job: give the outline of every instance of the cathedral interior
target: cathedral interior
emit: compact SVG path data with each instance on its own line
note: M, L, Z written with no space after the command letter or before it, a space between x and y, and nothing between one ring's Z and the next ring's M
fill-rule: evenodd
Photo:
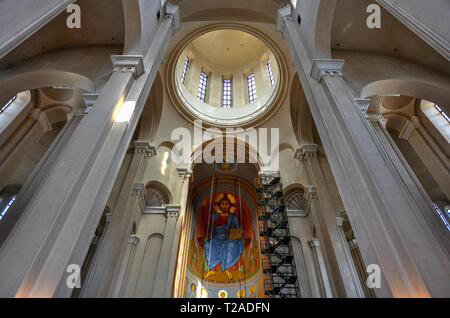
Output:
M450 297L450 2L446 0L72 0L0 0L0 256L0 297L7 298L438 298Z

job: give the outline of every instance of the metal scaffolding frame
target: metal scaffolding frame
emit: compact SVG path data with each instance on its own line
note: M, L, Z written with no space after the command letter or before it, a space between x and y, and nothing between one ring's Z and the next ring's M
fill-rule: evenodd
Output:
M301 297L299 289L290 237L289 228L285 205L283 203L283 196L280 172L260 173L256 181L256 190L259 197L258 204L259 208L258 223L260 236L263 272L265 274L264 287L266 296L274 298L297 298Z

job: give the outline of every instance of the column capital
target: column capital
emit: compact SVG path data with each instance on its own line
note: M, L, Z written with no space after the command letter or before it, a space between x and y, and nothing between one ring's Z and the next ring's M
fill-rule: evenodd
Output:
M382 114L376 113L375 113L369 112L371 113L367 113L367 117L366 118L371 122L379 122L385 129L386 127L387 120Z
M177 167L176 169L178 174L180 178L189 180L192 174L192 170L191 172L188 168L181 167Z
M141 183L135 183L133 187L133 194L134 196L143 197L145 196L146 192L145 184Z
M140 239L139 237L133 234L131 234L130 236L129 234L128 243L134 245L135 245L139 243Z
M355 239L351 239L353 240L348 241L348 245L350 250L353 250L357 248L358 247L357 243Z
M276 30L282 32L283 32L285 21L290 19L292 14L292 9L290 5L278 9L277 13Z
M52 125L49 120L47 114L44 112L40 112L38 116L37 120L41 126L42 129L44 133L52 130L53 129Z
M158 155L155 147L151 145L149 141L139 140L135 140L134 143L135 154L142 154L146 157L150 157Z
M342 72L345 60L341 59L314 59L311 70L310 75L313 78L317 81L320 82L324 76L329 75L332 77L335 75L342 77Z
M89 113L97 101L100 96L100 94L96 93L88 93L86 94L82 94L82 97L85 107L75 107L72 111L72 112L67 114L67 118L70 119L74 116L83 116Z
M299 149L298 148L295 154L295 159L304 160L308 158L309 157L313 157L317 154L318 150L318 145L316 144L302 144Z
M87 113L90 111L97 101L99 99L100 95L99 93L86 93L88 94L83 94L82 97L85 104L85 113Z
M306 215L309 215L311 208L312 199L313 200L318 199L318 197L317 190L315 186L306 186L305 189L303 196L304 204L304 209L306 213Z
M169 205L167 206L166 207L167 215L168 219L169 217L173 217L177 218L179 216L181 208L181 206L177 205Z
M173 4L169 2L166 2L165 9L165 13L166 17L170 17L173 19L172 24L173 25L175 29L179 29L181 24L181 22L179 10L179 6Z
M110 223L112 218L112 212L109 212L105 214L106 222L106 223Z
M314 238L309 242L311 246L311 247L316 248L316 247L320 247L320 243L318 238Z
M406 122L404 126L399 135L400 138L402 139L409 140L413 131L417 129L419 127L420 123L419 119L416 117L412 117L411 119Z
M98 235L94 235L93 239L92 240L91 244L98 246L100 242L101 237Z
M371 99L367 99L355 98L354 99L363 115L367 120L368 118L368 110L371 104Z
M307 186L306 185L304 194L305 196L305 200L308 201L316 199L318 199L318 197L317 188L314 186Z
M338 227L342 227L343 225L343 223L345 219L342 217L337 217L336 220Z
M123 72L128 71L132 72L137 79L139 77L146 72L145 71L143 60L143 55L111 55L111 59L115 72L119 70Z
M145 208L145 204L146 188L145 184L141 183L135 183L133 187L132 194L134 196L138 198L141 209L143 209Z

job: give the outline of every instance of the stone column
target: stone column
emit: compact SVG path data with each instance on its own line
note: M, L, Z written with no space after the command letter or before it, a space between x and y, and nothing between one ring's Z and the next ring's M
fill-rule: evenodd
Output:
M85 283L89 285L86 292L86 297L107 297L114 290L111 286L115 285L115 280L120 270L121 260L127 245L127 238L130 234L134 220L138 219L145 206L145 184L135 182L144 172L146 160L150 160L156 153L156 149L148 142L139 140L134 142L134 147L135 151L123 185L118 196L117 203L113 211L111 223L105 235L104 243L100 247L99 252L93 269L95 273L90 280Z
M145 58L141 56L112 56L115 69L89 116L83 118L36 195L27 207L22 216L0 251L0 296L5 297L69 297L72 291L66 284L67 275L66 270L68 265L73 264L81 265L88 250L92 236L98 223L140 116L174 29L174 19L177 7L171 6L171 15L163 17L156 35Z
M80 121L88 112L92 105L87 105L85 109L77 108L71 113L67 115L68 119L66 123L57 137L53 142L30 176L20 190L14 203L0 224L0 246L12 230L35 193L36 193L41 186L43 182L48 175L56 160L62 151ZM24 138L23 142L28 143ZM31 138L36 139L36 135ZM28 145L27 148L33 148ZM41 136L39 133L37 136Z
M449 253L448 248L442 245L424 218L419 207L410 200L407 185L387 154L372 126L365 119L342 77L343 60L311 60L304 46L297 24L290 16L290 8L279 9L277 26L286 39L314 120L346 210L360 247L365 264L378 264L381 269L381 287L375 291L378 297L445 297L450 295L450 269L448 265Z
M43 135L47 132L52 130L52 126L48 120L46 114L36 107L30 113L28 117L14 135L1 147L0 154L0 189L4 187L25 158L33 149Z
M176 298L178 297L182 297L183 293L184 281L181 277L185 277L185 269L183 266L184 253L187 248L187 245L189 241L189 235L186 231L187 211L190 179L192 172L186 168L178 167L177 171L182 181L182 185L180 203L180 215L177 223L175 235L175 239L172 250L171 262L169 272L169 280L167 285L165 297L167 298L172 297ZM179 279L173 282L172 282L171 278ZM170 273L176 273L171 277Z
M123 283L125 280L126 273L128 266L130 262L130 256L133 255L133 251L135 247L139 241L139 237L135 235L130 235L128 241L123 257L121 261L118 274L113 286L111 294L111 297L119 297L121 288Z
M354 283L360 292L361 294L358 296L361 298L365 296L363 283L364 285L366 281L361 281L356 265L352 256L349 249L347 240L342 226L343 226L344 218L340 217L337 217L336 220L338 227L338 231L340 242L342 246L343 250L343 255L345 259L346 264L348 265L348 269ZM365 273L365 267L364 270Z
M317 268L316 270L318 275L319 281L319 285L321 288L321 293L324 298L332 298L333 296L331 288L329 281L327 272L324 259L322 253L319 241L317 238L313 238L310 242L310 245L313 250L315 258L315 261Z
M288 221L292 244L292 248L294 255L296 269L299 288L300 290L301 298L311 298L315 297L318 298L322 295L316 292L317 287L316 286L317 279L315 275L315 271L314 262L311 253L308 253L307 243L312 239L312 231L307 212L308 211L306 207L302 210L292 210L288 209L287 212Z
M355 239L354 239L350 241L349 240L348 244L351 255L353 259L354 264L360 278L361 284L365 292L367 298L374 298L376 297L374 291L374 289L370 288L367 286L367 282L368 274Z
M86 282L90 281L91 278L93 274L93 268L94 268L93 264L95 264L98 254L99 249L102 245L104 238L112 218L112 212L109 212L105 213L105 225L100 238L98 246L95 250L94 254L91 261L87 264L87 257L85 258L83 266L84 266L88 265L87 272L84 279L82 277L81 284L81 290L79 294L75 297L73 296L77 293L72 294L72 298L78 298L85 297L86 289L87 285Z
M365 116L373 127L389 158L400 174L403 181L407 186L410 201L418 207L423 217L432 229L443 246L448 245L448 231L442 223L434 208L435 204L430 198L412 170L401 152L385 127L386 123L386 119L382 115L369 113ZM361 100L356 99L359 104Z
M155 278L152 295L152 298L158 298L167 297L166 294L170 293L174 272L169 270L171 267L172 251L175 241L175 233L178 217L180 214L180 206L167 206L167 216L162 245Z
M405 125L399 136L401 138L407 140L424 164L434 179L448 199L450 200L450 161L448 157L435 142L423 127L418 117L414 116Z
M304 161L309 181L315 185L314 196L319 199L311 201L312 214L316 228L319 234L318 236L322 244L324 250L327 268L337 297L364 297L364 293L361 287L351 259L347 257L348 255L347 243L343 244L340 234L340 230L336 225L336 214L329 191L328 186L317 156L318 149L318 145L302 145L300 149L296 152L296 158ZM313 189L307 189L307 194Z

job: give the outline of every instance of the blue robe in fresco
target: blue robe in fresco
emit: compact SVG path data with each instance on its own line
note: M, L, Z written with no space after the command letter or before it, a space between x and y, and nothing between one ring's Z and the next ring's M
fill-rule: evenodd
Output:
M243 239L238 240L232 239L228 239L229 229L232 228L242 228L235 214L229 214L227 220L226 224L219 226L212 225L211 236L209 240L205 242L204 248L207 264L210 270L217 266L221 261L221 269L224 271L236 264L243 250ZM213 225L220 214L213 214Z

